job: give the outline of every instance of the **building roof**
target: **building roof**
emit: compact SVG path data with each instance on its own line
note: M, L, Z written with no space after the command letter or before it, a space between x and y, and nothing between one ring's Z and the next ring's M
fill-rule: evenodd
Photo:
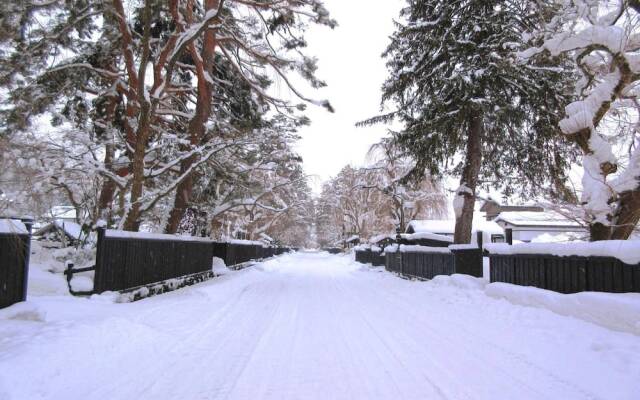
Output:
M82 227L78 224L74 222L65 221L58 219L47 225L37 230L34 234L35 236L39 236L55 228L57 230L65 233L65 235L71 239L75 240L79 240L82 235Z
M579 229L584 227L577 222L568 218L557 212L549 210L542 212L520 211L501 212L494 221L516 226L527 227L569 227Z
M353 235L351 236L345 240L346 242L351 243L349 242L354 242L359 240L359 236L357 235Z
M411 227L415 233L423 233L448 234L453 234L455 230L455 220L413 220L409 223L408 228ZM486 221L483 216L478 215L474 215L472 230L472 232L476 232L480 231L497 234L504 234L504 229L493 221Z
M71 206L53 206L50 211L50 216L54 219L76 219L76 211L75 207Z

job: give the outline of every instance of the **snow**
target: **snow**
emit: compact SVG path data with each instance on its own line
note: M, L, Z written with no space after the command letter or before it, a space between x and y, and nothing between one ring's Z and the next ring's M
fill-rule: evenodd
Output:
M240 239L230 239L225 242L232 244L249 245L263 245L263 242L257 241L246 240Z
M153 233L145 232L134 232L108 229L105 233L105 237L118 238L142 239L151 240L195 241L202 242L211 242L210 238L197 237L180 235L164 234Z
M495 282L486 286L485 291L487 295L497 298L503 298L514 304L548 309L558 314L575 318L594 323L609 329L625 332L640 336L640 293L625 293L621 294L590 292L584 292L572 294L563 294L548 290L531 287L525 287L504 283Z
M439 234L453 234L455 230L455 220L412 220L409 224L414 230L417 233L427 232ZM498 224L493 221L486 221L481 213L474 213L472 231L475 232L482 231L486 233L497 234L504 234L504 230Z
M116 304L114 294L95 295L88 299L57 295L39 295L0 311L0 398L5 399L233 399L492 399L635 400L640 390L640 336L622 331L636 308L634 297L613 294L605 299L588 299L601 315L610 311L607 323L582 320L591 316L567 317L544 306L521 306L506 300L504 290L483 280L464 276L442 276L425 283L400 279L380 268L365 267L348 256L301 252L282 256L241 271L230 271L210 281L132 303ZM574 297L557 297L564 309L577 308ZM509 288L525 298L533 289ZM615 321L616 331L604 327Z
M20 220L10 219L0 219L0 234L28 234L28 231L25 226Z
M74 220L76 219L77 212L75 207L71 206L54 206L49 211L50 215L53 219L57 219Z
M566 242L577 241L581 234L573 233L568 233L564 232L564 233L553 234L549 233L545 233L537 236L530 240L533 243L557 243Z
M368 241L368 242L374 244L386 239L390 239L395 240L396 236L395 234L381 234L371 237Z
M549 254L559 256L600 256L616 258L627 264L635 265L640 263L640 240L611 240L607 241L585 242L553 243L524 243L511 246L503 243L488 244L484 247L491 253L496 254Z
M458 188L454 197L453 202L453 207L456 218L461 218L463 209L465 199L465 195L474 195L473 191L467 185L463 183Z
M401 236L403 239L412 240L428 239L447 242L453 242L453 237L427 232L419 232L412 234L402 234Z
M494 221L503 221L506 223L516 226L552 226L573 227L577 229L584 229L578 222L571 220L557 212L549 210L549 211L540 212L530 211L504 211L499 214Z
M451 250L463 250L474 249L478 249L478 245L476 244L453 244L448 246L448 248Z
M53 222L57 227L61 229L69 236L75 239L79 239L82 234L82 227L78 223L67 221L61 220L57 220Z
M445 247L432 247L428 246L410 245L400 245L400 252L426 253L442 253L449 254L450 250Z

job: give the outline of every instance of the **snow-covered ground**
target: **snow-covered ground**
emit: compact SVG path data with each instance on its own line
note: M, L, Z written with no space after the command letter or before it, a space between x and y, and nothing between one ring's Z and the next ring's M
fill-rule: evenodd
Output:
M111 296L103 295L87 299L73 298L56 290L40 291L27 302L0 311L0 399L248 399L617 399L640 399L640 336L552 312L542 305L534 307L513 304L513 290L485 288L485 281L462 276L440 277L429 282L414 282L353 262L350 256L334 256L323 253L299 253L280 257L245 270L229 273L202 284L134 303L116 304ZM627 302L640 301L639 297L626 297Z

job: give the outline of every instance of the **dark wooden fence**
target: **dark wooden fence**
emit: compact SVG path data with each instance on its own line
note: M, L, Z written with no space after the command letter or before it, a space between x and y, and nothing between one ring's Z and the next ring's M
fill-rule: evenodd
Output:
M227 242L213 242L213 256L220 258L224 261L226 266L234 266L256 260L263 259L283 254L291 250L291 249L285 247L265 246L260 244Z
M27 233L22 233L0 232L0 308L7 307L18 302L25 301L27 296L28 267L29 263L30 247L30 242L31 220L23 220L27 229Z
M75 273L95 270L93 292L74 292L70 289L71 293L84 295L109 291L131 291L146 286L152 287L156 294L213 277L212 266L213 257L220 257L229 267L282 254L290 249L279 247L267 247L254 243L235 243L217 242L203 238L193 237L179 237L168 235L148 235L99 229L97 246L96 263L94 267L74 269L72 264L65 273L69 282ZM182 283L175 283L177 277Z
M382 250L376 251L378 250L366 249L357 249L355 252L355 260L362 263L366 264L370 264L373 266L385 266L385 257L383 254Z
M94 292L98 293L106 291L119 291L193 274L206 272L212 270L213 249L212 242L198 238L182 238L178 239L154 237L145 237L141 235L120 236L101 229L98 233L98 239L95 270L94 287Z
M327 248L322 248L322 251L325 251L331 254L339 254L343 251L342 250L341 248L334 247L331 247Z
M388 271L394 272L406 277L425 279L431 279L438 275L466 274L476 277L482 277L483 267L482 251L478 248L466 248L464 249L452 249L448 252L436 251L430 252L424 249L420 251L400 250L386 252L385 266Z
M558 256L541 254L490 254L490 282L502 282L526 286L532 286L564 293L575 293L584 291L619 292L640 292L640 265L630 265L611 257Z

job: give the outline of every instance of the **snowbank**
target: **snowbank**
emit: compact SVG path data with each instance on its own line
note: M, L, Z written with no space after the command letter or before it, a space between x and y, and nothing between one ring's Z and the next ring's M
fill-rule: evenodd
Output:
M490 283L485 288L485 293L489 296L496 298L504 298L513 304L543 308L564 316L569 316L599 325L610 329L629 333L640 336L640 294L634 293L615 293L584 292L573 294L563 294L533 287L527 287L503 283Z
M28 234L28 231L25 226L20 220L10 219L0 219L0 233L9 234Z
M640 264L640 241L634 240L612 240L610 241L560 243L524 243L511 246L507 244L488 244L484 247L492 254L549 254L559 256L603 256L616 258L627 264Z
M483 290L487 284L487 281L481 278L473 277L469 275L459 274L455 274L451 275L438 275L427 282L429 286L442 287L449 287L467 290Z

